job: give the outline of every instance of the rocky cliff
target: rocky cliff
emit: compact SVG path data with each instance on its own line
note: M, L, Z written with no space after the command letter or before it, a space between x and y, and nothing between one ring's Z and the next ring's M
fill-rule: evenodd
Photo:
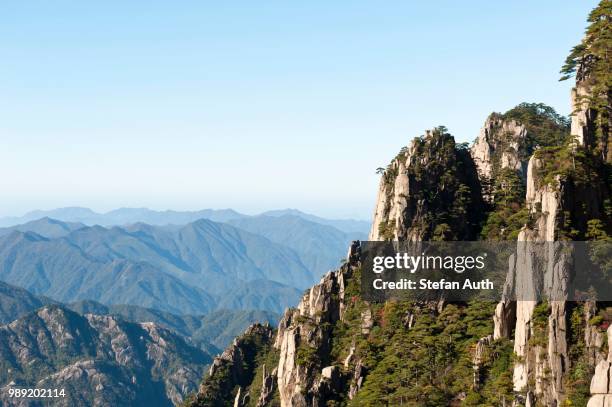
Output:
M403 148L400 152L384 170L381 178L369 240L403 240L414 241L435 239L444 240L473 240L483 212L483 202L475 164L466 146L456 144L454 138L442 127L438 127L413 140L409 147Z
M110 316L80 315L61 307L52 305L44 307L9 324L0 327L0 352L2 359L0 369L0 381L2 406L19 405L31 402L8 397L8 388L52 388L65 390L65 397L53 400L57 405L74 406L96 405L101 406L116 406L139 405L166 406L181 403L185 395L194 390L203 372L203 367L210 362L208 355L188 344L177 335L152 323L129 323Z
M281 406L322 405L328 400L338 398L341 390L340 381L343 380L340 368L332 363L331 357L333 330L336 323L342 319L346 306L345 292L347 279L351 277L355 267L358 267L359 251L359 244L354 242L349 251L346 264L338 270L325 275L319 283L306 292L296 308L287 310L280 322L274 346L280 352L278 370L278 384L281 401Z
M276 383L278 355L272 348L274 330L268 325L254 324L238 337L232 343L222 354L216 357L211 365L206 378L201 384L197 393L188 400L187 404L193 406L222 406L231 405L235 407L276 405L278 398L276 393L277 387Z
M598 361L603 360L601 330L590 322L601 310L601 306L569 306L563 301L540 303L533 301L503 301L499 304L390 301L382 304L365 302L360 295L360 245L356 241L351 247L345 264L305 292L297 307L286 310L273 340L267 342L254 365L238 379L222 380L215 371L204 381L201 389L223 388L224 399L215 405L271 405L292 406L357 405L404 404L429 405L559 405L567 400L577 401L586 394L584 383ZM511 236L519 241L551 241L570 236L585 237L592 216L604 216L603 203L607 194L602 176L590 168L579 154L575 154L578 172L589 171L592 183L584 183L578 174L562 165L550 167L550 162L562 162L557 155L577 151L573 144L565 144L570 126L541 104L524 104L504 114L491 114L472 149L458 144L442 127L427 132L402 150L383 171L370 238L381 240L416 240L498 239ZM563 292L568 259L552 251L546 274L533 275L533 253L519 245L508 273L508 290L521 290L538 279L546 282L549 292ZM230 361L239 350L231 347L220 359ZM580 373L577 383L569 380Z
M563 136L569 130L565 123L533 103L521 106L524 122L498 115L489 116L479 139L470 151L474 154L488 144L489 157L473 161L468 150L440 128L424 134L399 153L382 174L371 238L394 240L503 238L513 227L518 246L508 272L507 292L525 291L534 284L546 287L545 293L556 300L544 302L506 300L496 304L477 302L463 303L391 301L371 304L360 297L360 244L352 244L345 264L305 292L297 307L286 310L273 340L269 339L250 369L234 379L222 379L215 370L204 382L201 389L223 388L224 399L213 405L255 406L394 405L516 405L535 406L586 405L592 373L599 380L604 373L605 343L601 328L605 304L576 304L563 301L570 260L560 248L538 253L519 242L540 242L589 237L596 218L609 230L610 221L604 206L609 193L602 168L592 162L586 146L577 146L564 136L547 145L538 128L528 125L533 114ZM505 151L499 138L507 141L508 129L513 129L511 139L519 143L518 150L531 153L528 159L514 147ZM499 226L495 217L509 213L522 221ZM483 199L487 192L482 189L484 177L494 182L489 199ZM229 361L242 351L231 347L220 359ZM508 179L506 170L514 172L520 186L499 181ZM490 162L502 148L507 158L494 165ZM592 391L596 400L607 399L596 385ZM534 273L536 257L542 273ZM591 181L583 182L586 173Z
M297 307L288 309L280 322L272 345L247 374L251 382L238 385L236 380L224 381L229 391L222 405L278 405L288 407L341 405L488 406L612 406L612 361L608 345L611 335L612 309L607 302L569 302L567 281L571 279L571 255L563 243L572 240L609 240L612 233L612 216L608 127L609 102L602 109L601 100L609 101L609 87L602 94L602 82L593 66L611 53L601 53L601 48L578 47L567 71L578 65L577 85L572 94L574 113L571 123L548 106L538 103L523 103L505 113L491 113L472 147L457 143L444 127L435 128L403 148L388 166L378 169L381 177L369 240L493 240L516 241L516 253L511 257L504 292L508 295L498 304L472 301L468 303L388 301L380 303L366 302L361 296L360 242L352 243L346 263L305 292ZM526 292L541 286L545 300L515 300L511 293ZM610 3L604 0L591 23L610 22ZM542 249L528 242L558 242ZM215 380L216 372L203 381L203 386L210 386ZM275 369L270 373L270 361L276 361Z
M576 394L576 386L568 385L569 378L579 370L591 372L595 363L602 358L602 335L591 323L602 305L569 303L561 300L567 293L567 283L571 278L571 260L558 245L544 253L539 254L518 250L509 272L507 291L538 285L545 287L545 295L556 300L541 305L534 301L502 302L497 306L495 320L495 338L510 336L510 332L514 329L514 352L517 358L514 364L513 381L517 399L528 405L560 405ZM580 80L572 93L573 116L571 126L571 137L565 143L554 146L539 146L529 160L527 171L525 207L529 212L529 222L519 231L517 248L529 248L519 242L545 242L607 238L611 230L609 209L610 195L609 167L599 154L598 137L595 133L597 115L585 101L587 89ZM532 261L536 257L547 266L535 267ZM603 367L598 365L594 376L600 375ZM596 386L592 393L600 394L602 389ZM597 395L596 400L605 400Z
M505 119L504 116L497 113L492 113L486 120L478 136L471 147L470 151L478 169L478 173L481 181L489 181L498 173L500 169L507 168L517 171L524 180L526 173L526 163L532 146L528 146L527 128L523 125L513 119Z

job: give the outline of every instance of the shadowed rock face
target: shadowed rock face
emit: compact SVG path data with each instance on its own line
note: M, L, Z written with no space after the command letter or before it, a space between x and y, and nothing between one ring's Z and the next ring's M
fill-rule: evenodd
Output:
M222 354L216 357L211 365L206 377L200 386L198 392L190 401L190 405L194 407L201 406L219 406L228 405L233 402L233 405L239 407L246 406L251 400L259 405L266 405L274 396L277 369L273 368L272 372L268 371L264 363L262 367L260 388L252 388L251 384L255 378L256 371L261 358L270 350L273 340L273 330L269 325L253 324L229 346L225 350Z
M129 323L113 317L92 315L81 316L59 306L46 306L7 325L0 326L0 352L3 356L0 372L0 383L3 405L14 405L20 400L8 397L7 389L12 386L65 389L66 398L54 400L60 405L70 406L89 405L112 406L144 405L165 406L180 403L188 392L195 390L205 367L211 360L208 355L186 342L175 334L152 323Z
M410 241L429 240L435 237L445 240L474 240L477 236L478 225L482 219L484 207L477 170L468 150L456 145L454 138L443 129L428 130L423 137L416 139L391 162L381 177L369 240L406 240Z

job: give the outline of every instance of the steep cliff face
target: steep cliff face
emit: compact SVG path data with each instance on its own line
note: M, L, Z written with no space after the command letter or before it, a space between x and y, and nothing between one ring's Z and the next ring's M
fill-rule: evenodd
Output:
M125 322L109 316L86 315L82 316L57 306L47 306L0 328L0 352L4 355L0 372L1 400L3 406L18 405L21 400L8 397L8 387L29 387L65 389L66 398L53 400L59 405L73 406L84 405L115 406L137 405L166 406L180 403L187 394L195 389L205 366L210 360L208 356L173 333L151 323L136 324Z
M280 322L274 347L280 352L278 371L278 383L281 402L281 406L300 406L323 405L325 401L334 399L341 389L341 373L337 366L329 365L332 346L333 327L342 318L345 307L345 289L346 279L351 277L354 268L358 267L359 245L354 243L350 248L346 264L338 270L325 275L320 282L305 293L296 309L287 310Z
M595 134L596 130L595 120L596 118L596 112L589 107L588 97L590 93L589 88L587 83L580 81L576 85L571 92L571 101L573 116L571 127L571 134L575 136L579 145L594 147L596 142Z
M511 330L510 326L514 326L514 352L516 359L514 366L513 379L514 391L521 396L526 404L538 400L544 405L554 405L562 402L564 390L564 378L569 365L566 318L566 304L562 301L554 301L542 304L525 300L514 303L502 302L496 307L500 314L507 313L508 308L513 307L511 315L506 315L506 320L496 313L494 320L496 325L495 334L497 339L503 334L508 335ZM509 271L511 283L515 291L524 293L533 291L534 287L544 286L546 295L556 299L563 298L562 294L553 295L552 291L559 293L568 292L565 283L569 278L570 258L553 249L545 253L538 252L534 246L519 243ZM564 192L550 185L535 186L534 174L540 162L532 157L529 163L527 178L527 206L536 219L534 224L523 228L518 237L518 242L551 242L557 239L559 214L563 209L561 200Z
M454 138L442 127L427 131L424 136L414 139L410 146L402 150L383 172L380 183L369 240L403 240L414 241L435 239L442 240L474 240L482 216L484 205L481 194L476 167L466 147L455 143Z
M278 357L274 352L270 352L273 339L273 330L269 325L253 324L241 336L237 337L229 347L220 355L215 358L204 381L201 383L198 393L190 398L186 404L193 406L223 406L232 405L236 407L273 405L276 376L277 369L273 366L277 363ZM266 368L266 364L274 369Z
M523 125L513 119L505 119L502 114L492 113L486 120L479 134L470 150L475 163L478 169L478 173L481 181L493 179L500 169L507 168L518 172L524 180L526 176L526 170L527 158L530 153L531 146L528 145L527 128Z
M560 146L538 148L528 162L525 205L529 213L529 220L518 235L517 252L510 267L506 290L528 290L537 285L543 286L545 295L556 300L540 304L534 301L502 302L496 307L494 338L508 337L514 328L514 352L516 356L513 375L513 384L520 400L527 404L560 405L577 389L567 384L577 365L586 360L582 369L588 371L601 359L602 334L589 324L597 310L597 305L586 304L584 314L577 305L561 301L567 291L567 283L571 278L571 258L563 250L550 247L547 253L534 253L527 244L522 246L519 242L550 242L564 240L581 240L593 238L593 226L600 228L599 234L610 230L610 217L606 207L611 197L606 165L594 154L592 140L597 139L590 132L595 126L589 121L593 116L581 102L577 104L576 93L585 90L579 86L572 93L575 112L572 121L573 140ZM572 312L576 312L572 327L568 326ZM585 336L578 338L571 336L583 331ZM540 261L537 268L533 262Z

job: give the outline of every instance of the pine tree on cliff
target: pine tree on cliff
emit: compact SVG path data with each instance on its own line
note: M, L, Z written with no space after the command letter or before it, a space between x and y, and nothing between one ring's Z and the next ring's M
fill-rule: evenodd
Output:
M611 125L610 101L612 97L611 89L612 81L612 0L602 0L599 4L590 14L588 18L589 25L581 43L572 49L561 70L562 76L559 80L566 80L575 75L577 83L584 83L589 90L589 96L587 101L591 109L597 111L596 130L604 156L609 163L612 159L612 150L608 144L610 141L608 136Z

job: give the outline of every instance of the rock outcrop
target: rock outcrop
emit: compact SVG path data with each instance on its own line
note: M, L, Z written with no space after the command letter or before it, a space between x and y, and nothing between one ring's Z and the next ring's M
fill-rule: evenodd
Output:
M429 240L433 238L448 240L472 240L477 237L475 232L484 212L484 206L476 167L467 149L456 144L453 137L443 128L436 128L413 140L409 147L402 149L395 159L388 165L381 177L369 240L374 241L394 240L413 241Z
M589 94L588 85L584 82L578 82L571 92L572 119L571 126L571 133L576 139L578 144L583 146L594 147L595 143L595 124L596 112L589 108L588 98Z
M523 125L512 119L506 119L498 113L492 113L486 120L479 134L470 150L475 163L478 169L478 173L481 180L491 180L498 171L502 168L507 168L517 171L525 180L527 169L527 160L530 154L531 147L528 142L527 135L527 128Z
M591 381L590 388L591 397L588 402L587 407L608 407L612 406L612 348L609 348L607 358L598 362L596 366L594 375ZM610 326L607 331L607 340L609 344L612 343L612 326Z
M256 406L259 407L265 407L270 403L274 396L274 392L276 388L277 376L277 367L275 367L269 375L266 369L266 365L264 363L263 367L262 378L262 384L259 397Z
M287 310L280 322L274 347L280 352L278 370L278 385L282 407L302 406L322 406L326 400L333 399L333 394L341 389L339 385L342 379L336 366L326 366L331 348L331 340L333 324L340 320L345 306L345 282L358 264L360 245L354 241L347 256L347 261L339 270L327 273L320 282L305 293L297 308Z
M561 405L565 399L565 385L571 362L569 355L568 326L567 282L571 280L571 256L561 243L549 243L584 236L590 219L604 218L602 204L610 194L609 186L598 173L597 164L582 167L576 151L581 148L587 156L594 140L592 114L583 103L584 88L579 86L572 92L572 101L575 112L571 124L572 135L576 141L574 145L561 146L556 150L536 150L529 160L527 168L525 206L529 210L531 222L522 229L518 237L517 250L511 261L504 293L521 293L523 299L514 303L506 299L498 304L494 318L494 338L508 337L514 326L514 352L517 358L514 364L513 383L519 400L528 403L538 402L543 405ZM601 345L599 335L587 323L594 312L594 304L585 304L586 314L583 321L587 358L592 363L598 363L595 375L601 379L608 362L600 360L598 349ZM603 390L598 382L592 389L595 399L602 402L608 396L601 396ZM580 170L589 173L591 179L586 183L579 178ZM537 303L537 298L549 298L549 303ZM572 160L573 169L569 167L568 160ZM543 296L535 295L536 290ZM551 162L558 162L551 167Z
M474 374L473 381L473 388L476 389L480 386L482 380L481 375L481 370L485 359L486 359L489 348L493 339L494 338L490 335L482 338L477 342L472 361Z
M252 399L264 402L268 402L269 393L273 391L273 387L270 382L274 377L274 371L269 377L266 373L264 368L260 395L251 394L250 387L256 373L257 359L266 353L272 344L273 330L268 324L264 325L257 323L251 326L218 356L214 360L209 369L208 375L202 383L197 394L190 404L194 406L226 405L231 402L236 407L246 406Z
M177 335L152 323L130 323L110 316L88 315L82 316L59 306L46 306L11 323L0 327L0 352L5 363L0 371L0 404L5 406L18 405L20 399L8 398L8 387L64 388L66 397L55 401L57 405L87 405L116 406L137 405L168 406L181 403L186 395L196 389L203 372L203 367L211 361L202 351L190 345Z

